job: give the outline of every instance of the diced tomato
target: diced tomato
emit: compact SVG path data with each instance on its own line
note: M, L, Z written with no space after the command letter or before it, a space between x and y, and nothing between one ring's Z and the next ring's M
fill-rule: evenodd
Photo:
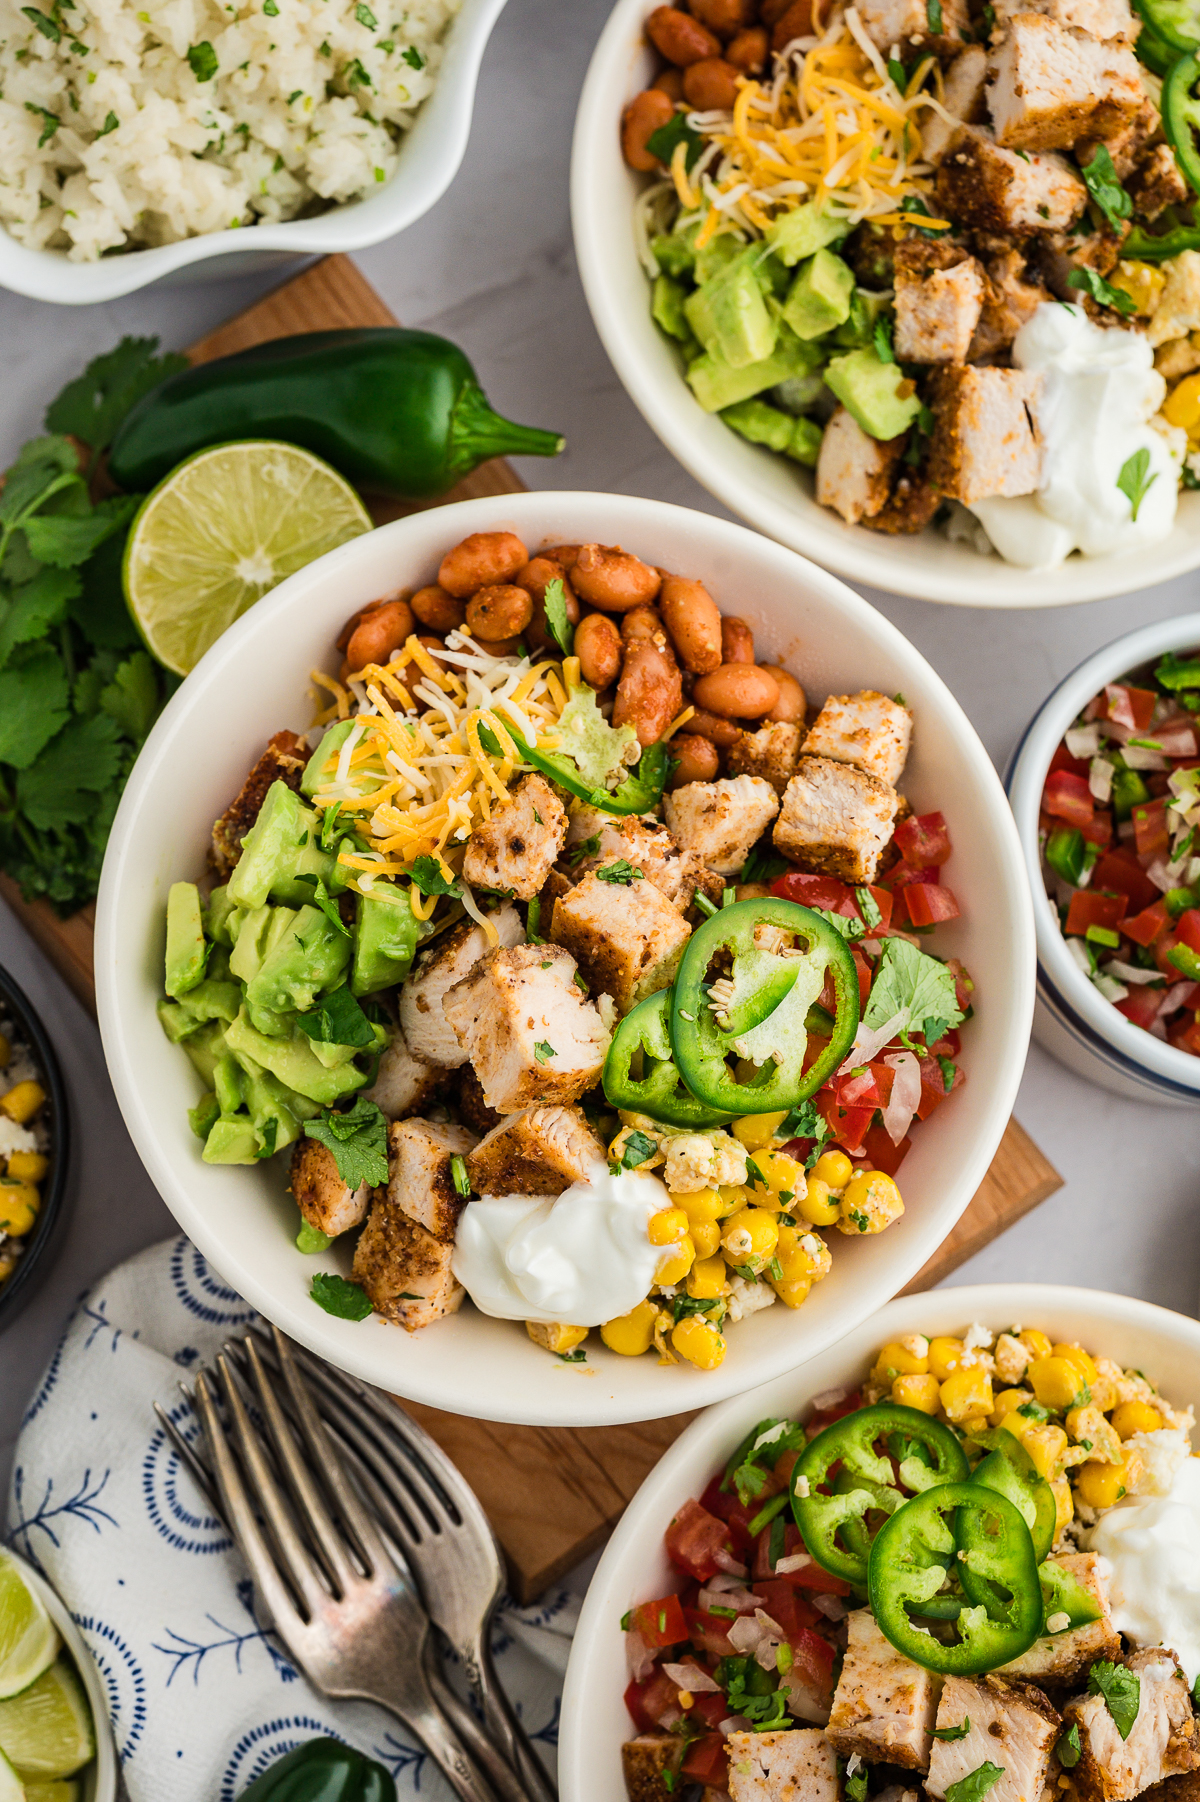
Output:
M1180 980L1184 974L1170 960L1169 954L1180 941L1175 931L1170 931L1155 941L1153 949L1158 969L1172 982Z
M895 829L894 840L906 861L913 866L940 866L949 860L952 848L944 817L939 811L920 816L910 816Z
M972 1005L971 999L974 989L974 984L961 960L954 958L946 959L946 968L955 978L956 1000L959 1008L965 1013Z
M1091 821L1095 810L1093 798L1085 778L1062 769L1054 771L1048 776L1043 793L1043 806L1046 812L1076 827L1082 827Z
M712 1614L699 1608L685 1607L684 1613L693 1647L699 1653L718 1657L731 1656L734 1648L728 1638L728 1629L733 1623L729 1618Z
M927 882L935 882L939 879L936 865L921 866L913 865L902 859L889 873L887 879L889 885L895 893L912 884Z
M1108 809L1097 812L1091 821L1080 824L1079 828L1084 839L1102 849L1106 848L1112 843L1114 830L1113 815Z
M895 1077L894 1069L881 1062L876 1062L866 1066L855 1066L862 1074L849 1073L834 1079L830 1085L841 1107L850 1108L867 1106L885 1108L889 1100Z
M1131 810L1135 831L1135 842L1138 855L1153 858L1167 851L1170 841L1165 799L1157 799L1136 806Z
M898 1145L893 1145L890 1137L883 1125L874 1125L864 1134L863 1147L870 1165L875 1169L894 1177L911 1147L911 1137L905 1136Z
M1068 936L1085 936L1089 927L1094 926L1116 931L1125 916L1126 896L1097 893L1091 890L1076 890L1071 898L1065 930Z
M679 1774L690 1781L721 1791L726 1789L728 1777L728 1760L725 1741L718 1731L690 1741Z
M873 968L867 960L858 943L853 943L850 948L858 977L860 1009L865 1009L869 995L871 983L873 979Z
M722 1472L712 1478L700 1498L700 1506L719 1519L728 1520L739 1505L736 1492L731 1488L727 1492L721 1488Z
M1051 759L1049 767L1049 774L1062 769L1082 777L1086 782L1089 772L1089 760L1074 758L1067 749L1065 743L1060 742Z
M815 1098L815 1105L828 1124L832 1138L848 1152L853 1153L861 1149L864 1136L870 1126L875 1110L874 1106L863 1106L846 1109L841 1107L830 1089L820 1090Z
M1148 1030L1155 1020L1163 990L1143 985L1130 985L1128 994L1122 1000L1115 1003L1116 1009L1137 1026Z
M808 907L849 916L857 913L852 888L836 878L797 871L788 871L772 883L770 892L774 896L792 901Z
M1105 852L1096 863L1092 876L1091 887L1098 891L1112 891L1126 895L1130 912L1135 914L1148 907L1157 899L1159 892L1131 852L1122 846Z
M729 1714L729 1703L723 1692L706 1691L695 1695L693 1705L688 1713L700 1718L709 1726L715 1729Z
M938 1040L927 1048L929 1055L936 1057L941 1056L955 1061L961 1053L961 1036L959 1030L955 1028L949 1030Z
M702 1581L714 1575L720 1566L714 1553L721 1550L731 1550L729 1530L726 1522L716 1518L690 1497L683 1505L669 1525L665 1537L666 1550L671 1561L677 1568Z
M922 1092L916 1116L923 1121L965 1080L961 1067L955 1065L951 1075L950 1088L946 1088L946 1074L935 1056L918 1058Z
M1178 941L1200 954L1200 909L1188 908L1177 919L1175 928Z
M1164 901L1160 899L1131 919L1122 922L1121 932L1140 946L1148 946L1161 936L1170 931L1172 922Z
M778 1579L756 1582L755 1593L762 1594L764 1611L783 1629L784 1636L790 1641L797 1637L802 1630L812 1630L820 1625L823 1618L798 1587Z
M1142 733L1150 726L1158 696L1154 692L1123 684L1109 684L1105 689L1107 704L1107 717L1119 724Z
M952 892L941 883L919 883L906 886L901 894L911 923L916 927L925 927L960 917L960 909Z
M648 1731L659 1724L662 1716L677 1706L678 1686L658 1667L642 1682L630 1682L624 1694L625 1705L640 1731Z
M732 1488L727 1492L720 1490L721 1475L713 1478L700 1499L700 1506L726 1523L732 1548L739 1559L751 1548L753 1537L748 1530L748 1523L762 1506L762 1498L754 1499L749 1508L742 1504ZM771 1494L776 1486L770 1482L764 1494Z
M678 1644L687 1639L688 1630L678 1595L672 1594L656 1600L640 1604L632 1611L631 1625L652 1650Z
M1200 1019L1194 1019L1183 1029L1170 1034L1169 1041L1174 1047L1194 1055L1200 1056Z

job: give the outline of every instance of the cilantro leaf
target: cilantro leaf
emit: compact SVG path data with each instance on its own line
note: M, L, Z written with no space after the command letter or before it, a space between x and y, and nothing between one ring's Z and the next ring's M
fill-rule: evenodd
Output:
M373 1187L386 1183L388 1176L387 1143L387 1121L379 1107L359 1096L351 1108L339 1113L325 1107L319 1116L304 1123L305 1134L330 1149L342 1181L353 1191L365 1183Z
M620 1162L623 1168L631 1170L637 1168L655 1155L658 1149L656 1142L645 1133L635 1130L629 1134L622 1149Z
M561 579L555 578L546 584L543 601L547 628L564 655L572 655L574 631L567 613L564 584Z
M31 647L31 654L12 660L8 668L0 672L0 760L22 771L32 765L48 742L65 723L68 716L68 683L61 657L47 644Z
M861 1765L852 1776L846 1776L844 1785L845 1793L851 1802L865 1802L868 1790L868 1771L866 1765Z
M453 1154L450 1161L451 1178L456 1193L465 1198L470 1196L472 1187L470 1175L465 1158L460 1154Z
M77 450L65 437L53 436L32 440L23 447L6 473L3 489L0 493L0 524L11 529L54 494L72 485L82 488Z
M353 1321L362 1321L373 1312L372 1304L361 1286L333 1273L322 1272L313 1276L310 1288L310 1298L327 1313L336 1317Z
M942 8L939 0L926 0L926 15L928 27L931 33L935 35L941 35L944 28Z
M547 1041L539 1041L534 1044L535 1059L539 1063L544 1064L556 1057L556 1048Z
M121 765L116 722L102 714L88 719L74 718L46 746L31 766L20 771L16 786L17 804L38 831L84 823L95 806L95 796L110 787Z
M306 1011L296 1015L296 1025L307 1037L323 1043L364 1048L375 1044L375 1034L364 1012L348 986L343 984Z
M1070 1728L1060 1736L1055 1746L1055 1753L1064 1769L1073 1769L1079 1762L1082 1755L1081 1740L1077 1724L1072 1724Z
M82 590L77 576L64 571L44 569L27 582L14 589L8 602L0 594L0 669L6 664L13 649L18 645L42 637L62 621L68 605Z
M958 1781L947 1786L944 1802L979 1802L995 1785L1005 1773L1005 1768L986 1760L977 1768Z
M1066 279L1068 287L1084 291L1098 304L1107 306L1128 317L1136 312L1136 304L1130 295L1114 287L1102 278L1095 269L1083 265L1072 270Z
M212 80L218 71L218 59L212 43L206 40L187 48L186 57L189 65L197 81L202 83Z
M945 1742L952 1742L960 1740L966 1737L970 1730L970 1721L969 1716L965 1716L962 1722L955 1726L933 1730L932 1737L937 1740Z
M892 339L892 322L883 315L876 320L873 333L873 342L876 353L880 361L886 364L896 362Z
M42 148L55 134L61 123L61 118L50 110L30 101L24 101L25 110L43 119L43 125L38 141L38 149Z
M867 1029L878 1028L906 1009L910 1024L929 1017L944 1020L947 1028L959 1025L965 1017L957 1002L954 976L941 962L899 938L884 939L862 1024Z
M312 905L318 908L339 933L347 937L351 936L350 930L343 921L336 901L329 893L323 878L300 875L296 880L313 886Z
M189 367L186 358L174 352L157 356L158 338L123 337L116 348L91 360L80 375L66 385L46 409L45 422L49 431L74 435L96 451L107 448L131 408L165 379Z
M145 651L137 651L118 665L111 682L100 691L98 703L103 712L113 719L127 737L139 746L147 735L161 707L158 683L153 663Z
M456 880L445 878L438 859L429 855L422 855L414 860L411 871L411 878L414 886L425 896L436 895L459 896L462 890Z
M426 59L422 52L413 46L408 46L401 53L402 59L408 66L418 71L425 67Z
M39 562L61 568L69 568L85 562L107 538L126 527L140 504L139 497L121 495L102 501L81 517L56 513L34 515L23 522L23 529L31 553Z
M1130 217L1133 209L1132 199L1121 184L1107 146L1101 143L1081 172L1090 196L1114 230L1119 230L1121 222Z
M566 861L574 868L585 859L595 855L600 851L600 834L595 834L569 848L566 854Z
M1153 483L1158 479L1158 471L1148 475L1150 456L1149 450L1143 446L1131 455L1124 463L1118 475L1116 486L1131 502L1131 521L1136 523L1141 504Z
M597 879L609 884L630 886L634 881L643 879L643 872L631 864L627 859L622 858L600 868L595 872Z
M1103 1698L1122 1740L1128 1740L1138 1715L1141 1697L1139 1676L1126 1666L1098 1660L1090 1669L1088 1679L1088 1692Z
M686 144L685 167L689 172L702 153L704 146L704 138L688 124L686 111L676 111L670 120L651 134L646 141L646 146L650 153L669 167L672 162L676 147L681 143Z

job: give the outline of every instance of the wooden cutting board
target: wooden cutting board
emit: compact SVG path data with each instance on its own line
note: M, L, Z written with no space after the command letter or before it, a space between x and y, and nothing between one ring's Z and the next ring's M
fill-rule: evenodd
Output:
M406 1403L452 1456L482 1499L510 1562L511 1587L522 1601L533 1597L602 1542L647 1473L691 1418L690 1414L616 1428L536 1429L482 1422ZM382 301L348 258L330 257L316 264L192 347L191 361L204 362L274 338L316 330L397 323ZM1060 1187L1062 1179L1015 1120L1009 1125L983 1184L953 1232L908 1287L908 1292L932 1287ZM95 988L92 963L94 908L90 906L64 922L45 902L25 903L11 880L0 874L0 893L85 1007L95 1015ZM377 525L430 505L523 491L523 484L503 459L485 463L437 501L414 505L367 496Z

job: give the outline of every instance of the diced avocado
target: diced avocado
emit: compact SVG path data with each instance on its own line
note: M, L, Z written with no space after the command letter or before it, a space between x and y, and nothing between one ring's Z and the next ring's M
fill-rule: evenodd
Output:
M202 1154L203 1161L212 1164L253 1164L260 1159L260 1144L249 1114L237 1113L230 1115L221 1114L212 1125L207 1136Z
M804 375L790 377L775 388L772 397L773 402L785 411L795 415L806 413L818 399L824 386L823 374L818 370Z
M725 423L750 442L763 445L776 452L784 452L790 441L794 422L791 416L759 399L750 398L722 411L721 416Z
M268 1069L285 1085L311 1100L328 1106L364 1085L368 1077L351 1062L330 1070L313 1053L312 1042L298 1032L288 1039L273 1038L259 1032L251 1025L244 1008L225 1032L225 1043L236 1055L248 1058Z
M865 347L873 343L876 323L891 305L890 297L857 287L854 292L848 317L834 332L834 343L849 348Z
M180 1004L162 1000L157 1005L157 1014L165 1034L172 1044L180 1044L196 1031L196 1021Z
M744 254L692 294L685 303L685 312L689 325L707 352L719 357L729 368L746 368L769 357L775 346L778 330L754 271L752 259L757 255L756 251Z
M168 995L177 998L198 984L204 976L208 952L204 935L203 914L198 887L193 883L177 882L170 886L168 894L165 969L165 986Z
M808 467L816 467L824 430L814 419L802 417L794 420L792 438L784 453L794 460Z
M334 854L320 850L320 823L317 813L279 779L270 786L256 821L243 840L241 856L228 882L228 897L236 906L248 910L261 907L268 899L298 905L312 898L313 879L320 877L329 883L335 864ZM297 879L308 875L308 884Z
M294 1143L301 1133L301 1123L287 1102L291 1092L267 1070L262 1070L256 1075L246 1077L246 1104L257 1136L260 1156L267 1157Z
M790 377L806 374L823 362L823 352L815 346L797 338L788 328L783 327L774 353L760 362L735 370L718 357L708 354L696 360L688 369L686 378L700 404L706 411L716 412L776 386Z
M692 227L683 232L656 235L650 242L650 249L662 272L676 278L691 272L696 262L694 243L696 228Z
M306 1220L302 1219L295 1240L296 1249L307 1256L325 1251L332 1242L332 1237L313 1226Z
M204 926L207 937L216 944L231 948L234 941L230 926L231 915L236 911L235 905L229 897L227 883L212 890L204 916Z
M759 281L765 292L777 298L782 298L787 292L792 279L790 272L786 265L775 254L760 254L756 266Z
M205 980L228 981L230 976L230 954L224 945L211 943Z
M310 757L301 778L301 793L310 799L320 787L332 780L336 769L338 755L351 730L360 722L353 719L337 720L329 726L317 747Z
M371 1046L362 1048L330 1041L315 1039L308 1040L314 1056L325 1068L332 1070L341 1068L361 1052L365 1055L373 1055L385 1049L390 1036L383 1026L372 1023L373 1042Z
M231 975L247 985L256 977L267 957L294 924L298 910L287 907L264 905L239 916L236 940L230 958Z
M651 312L655 321L668 336L680 341L687 341L693 335L684 312L684 304L687 293L682 284L668 276L660 275L653 283Z
M847 263L831 251L823 248L802 264L788 294L783 317L797 336L805 340L816 339L840 325L849 317L855 288L854 274Z
M745 252L747 246L733 233L723 233L712 238L695 256L694 279L697 285L704 284L725 269Z
M182 1047L188 1056L206 1088L213 1088L216 1065L226 1050L225 1027L220 1021L214 1021L188 1035L182 1042Z
M809 201L777 219L766 234L767 248L790 268L819 250L844 238L850 229L850 222L843 218L831 217L817 202Z
M206 1140L221 1111L215 1095L211 1092L205 1094L194 1108L188 1110L188 1118L192 1131L202 1140Z
M407 977L423 927L412 912L407 891L401 890L395 901L380 894L359 897L354 939L353 971L350 986L356 997L394 986Z
M213 1019L228 1022L235 1018L242 999L242 989L240 983L207 978L175 1003L164 1002L159 1004L159 1018L169 1039L176 1043Z
M213 1086L222 1114L235 1114L243 1101L243 1073L237 1059L227 1050L216 1062L213 1077Z
M859 349L832 360L827 366L825 379L828 385L864 431L878 440L891 440L905 431L919 413L921 404L911 383L896 363L883 363L874 350ZM905 395L899 391L903 388L910 390Z
M334 925L319 908L303 906L293 915L289 926L268 951L257 973L247 982L245 1001L252 1021L260 1008L276 1015L310 1009L318 993L336 986L351 957L351 936Z

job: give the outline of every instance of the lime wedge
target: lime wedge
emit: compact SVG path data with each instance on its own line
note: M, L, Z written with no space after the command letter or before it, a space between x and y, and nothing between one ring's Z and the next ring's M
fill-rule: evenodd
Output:
M81 1794L80 1786L72 1780L51 1781L31 1780L26 1782L24 1790L25 1802L78 1802Z
M8 1760L0 1752L0 1802L28 1802L27 1791Z
M23 1778L57 1779L70 1776L94 1756L95 1742L91 1712L81 1684L69 1662L60 1659L20 1694L0 1703L0 1748Z
M372 520L354 489L336 470L310 452L283 442L248 440L208 448L177 466L145 500L131 527L124 558L123 579L128 606L151 652L174 673L185 676L228 626L280 581L335 547L371 529Z
M8 1555L0 1553L0 1698L10 1697L25 1689L52 1664L60 1648L59 1636L41 1600L26 1582L19 1565Z

